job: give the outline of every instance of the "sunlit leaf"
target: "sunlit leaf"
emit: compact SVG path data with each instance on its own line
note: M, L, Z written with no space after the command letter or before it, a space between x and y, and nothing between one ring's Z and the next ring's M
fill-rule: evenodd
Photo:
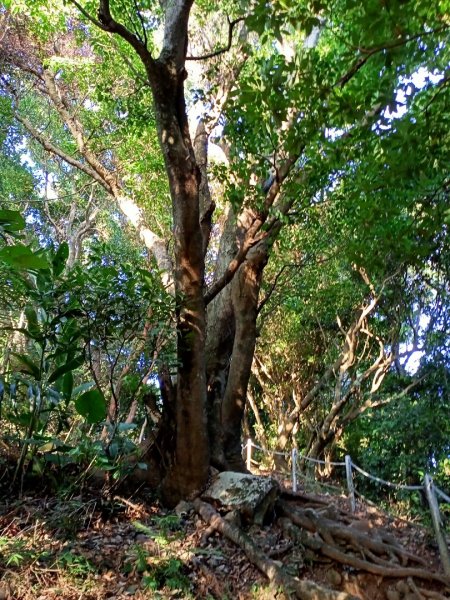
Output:
M84 417L88 423L94 424L105 418L106 412L106 402L104 396L99 390L95 389L84 393L75 400L75 407L78 413Z

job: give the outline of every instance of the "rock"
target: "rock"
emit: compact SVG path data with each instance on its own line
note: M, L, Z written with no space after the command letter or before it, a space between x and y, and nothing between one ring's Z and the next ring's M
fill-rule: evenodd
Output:
M326 578L329 583L334 586L339 586L342 582L342 578L339 572L334 569L330 569L326 571Z
M204 493L202 497L206 500L214 502L223 507L238 510L244 518L257 524L262 525L265 518L272 511L280 490L278 482L275 479L228 471L219 474L213 483Z
M387 600L401 600L401 596L400 592L394 589L391 588L386 591L386 596Z
M410 590L409 585L403 580L399 580L395 586L396 590L402 594L405 594L409 592Z
M181 518L183 518L187 516L193 509L193 505L192 503L181 500L176 506L174 510L175 510L176 515Z
M224 516L225 520L240 527L242 523L241 522L241 513L237 510L233 510L229 512Z
M132 585L131 585L125 590L125 594L128 595L135 595L136 592L138 588L138 585L134 584Z

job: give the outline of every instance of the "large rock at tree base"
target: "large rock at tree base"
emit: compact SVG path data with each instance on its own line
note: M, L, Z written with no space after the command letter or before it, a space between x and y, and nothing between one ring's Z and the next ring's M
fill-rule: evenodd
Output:
M273 479L235 472L226 471L220 473L208 489L202 495L203 499L214 502L220 506L226 508L238 510L241 515L246 519L254 522L259 525L262 525L266 515L270 514L278 497L280 491L280 487L277 481Z

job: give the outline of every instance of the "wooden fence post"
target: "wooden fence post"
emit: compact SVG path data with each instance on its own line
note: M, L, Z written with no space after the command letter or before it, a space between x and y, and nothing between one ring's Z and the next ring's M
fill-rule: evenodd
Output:
M246 445L247 451L247 455L246 462L247 470L251 471L249 470L251 469L252 449L252 442L251 438L248 438L247 441L247 447Z
M346 455L345 458L346 476L350 502L351 512L354 513L356 509L355 494L352 473L352 463L350 455Z
M432 479L429 474L426 474L424 479L426 496L430 507L431 516L439 549L442 566L446 576L450 577L450 556L446 541L441 528L442 523L437 499L435 493Z
M292 483L292 488L293 492L297 492L297 449L293 447L291 454L291 461Z

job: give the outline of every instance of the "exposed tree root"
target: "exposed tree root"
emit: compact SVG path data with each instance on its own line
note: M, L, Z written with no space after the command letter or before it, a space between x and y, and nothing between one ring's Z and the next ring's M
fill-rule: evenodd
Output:
M296 597L302 600L357 600L354 596L341 592L330 590L307 580L299 580L287 574L278 563L266 556L237 525L222 518L212 506L196 498L194 502L194 508L207 523L229 539L243 550L248 558L261 572L265 574L271 583L282 588L288 597Z
M328 506L327 502L321 498L319 498L313 495L300 491L295 492L290 489L284 488L281 493L280 497L283 499L300 501L304 503L310 503L316 505Z
M363 555L367 552L388 556L392 562L399 562L402 566L406 566L408 560L426 566L426 562L422 559L413 555L405 550L392 536L379 530L371 532L370 530L360 531L355 527L343 525L320 514L310 508L306 509L292 509L288 503L279 500L277 507L297 525L310 532L320 534L325 542L333 546L337 545L334 538L346 544Z
M298 510L292 508L286 501L278 501L277 510L287 518L279 519L280 525L287 536L318 554L328 557L335 561L372 574L396 578L417 578L427 581L435 581L446 585L450 584L446 577L422 568L406 566L409 561L423 564L423 561L407 552L388 535L381 535L376 531L374 536L369 530L364 534L349 526L332 521L319 515L313 509ZM349 548L364 558L345 552ZM416 591L417 596L422 592ZM369 556L371 560L365 560Z
M414 582L412 578L413 577L408 577L407 582L409 586L411 591L415 594L417 600L425 600L424 596L423 595Z
M429 590L418 587L418 591L426 598L430 598L434 600L448 600L448 597L443 596L443 595L438 592L431 590Z

